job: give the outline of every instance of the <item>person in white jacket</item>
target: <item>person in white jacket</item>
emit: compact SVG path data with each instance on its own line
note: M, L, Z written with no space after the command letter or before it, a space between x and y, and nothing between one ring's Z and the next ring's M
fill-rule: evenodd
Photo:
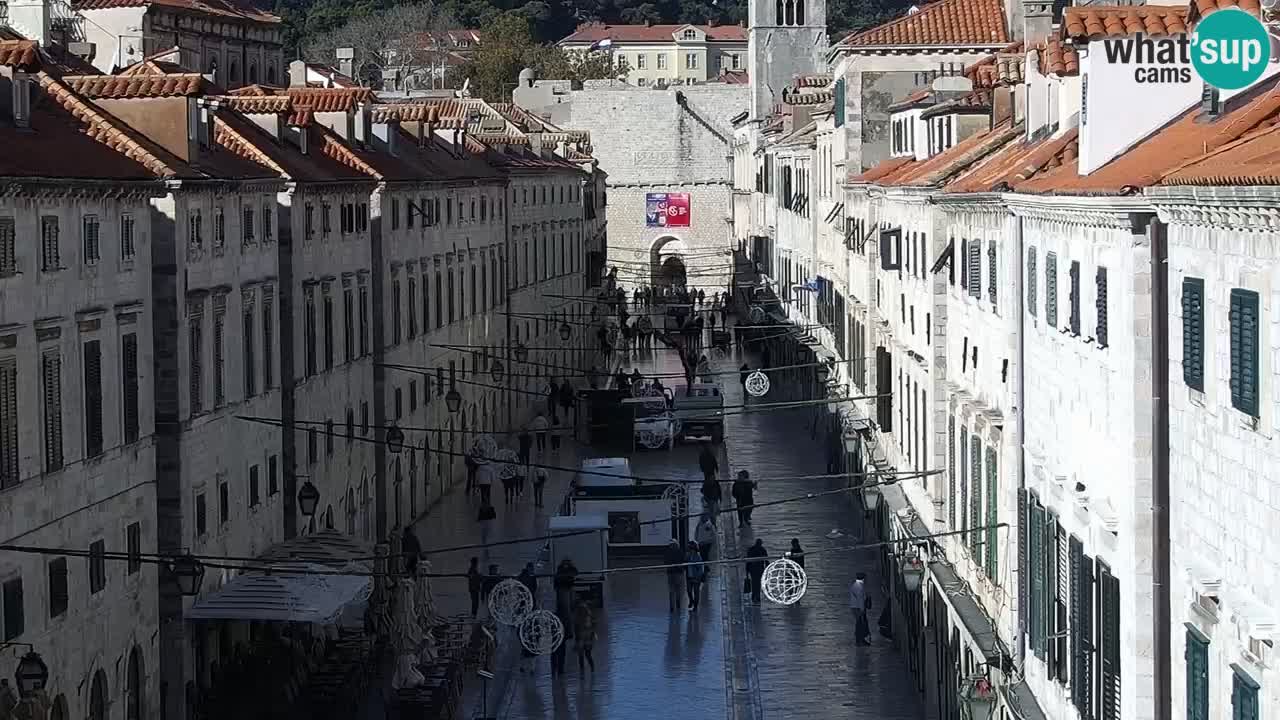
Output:
M711 558L711 551L715 543L716 531L716 527L712 520L710 515L704 513L701 518L695 530L695 540L698 546L699 553L704 561L709 561Z

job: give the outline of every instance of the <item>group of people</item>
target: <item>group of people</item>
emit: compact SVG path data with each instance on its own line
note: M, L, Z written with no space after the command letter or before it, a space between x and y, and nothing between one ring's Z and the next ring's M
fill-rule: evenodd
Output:
M703 504L709 519L713 525L718 524L719 507L723 499L721 484L718 477L719 462L709 443L703 442L699 456L699 466L704 478L701 488ZM749 471L740 469L731 487L731 493L736 505L739 528L751 526L751 520L755 502L754 493L759 484L751 479Z

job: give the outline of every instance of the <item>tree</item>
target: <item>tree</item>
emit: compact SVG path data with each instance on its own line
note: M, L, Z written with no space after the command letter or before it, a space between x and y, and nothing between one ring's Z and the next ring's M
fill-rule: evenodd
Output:
M569 80L577 83L591 79L622 78L630 71L627 63L613 64L609 53L567 51L554 45L540 45L534 40L529 19L523 11L512 11L505 14L485 30L482 42L458 71L452 83L457 88L464 79L470 81L469 90L474 95L495 102L508 102L521 70L531 67L540 78Z
M446 59L452 48L448 41L448 32L459 28L453 18L430 2L414 5L400 4L350 20L333 32L321 36L306 48L304 55L309 61L332 65L340 48L349 48L353 51L357 80L366 85L382 85L399 89L429 85L432 77L442 77Z

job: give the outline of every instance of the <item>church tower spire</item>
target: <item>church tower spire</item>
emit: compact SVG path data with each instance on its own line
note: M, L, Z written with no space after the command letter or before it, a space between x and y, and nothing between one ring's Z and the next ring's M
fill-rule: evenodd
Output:
M748 0L748 73L752 96L751 115L753 119L763 118L780 98L783 89L789 85L795 76L820 74L827 72L826 55L828 48L825 0Z

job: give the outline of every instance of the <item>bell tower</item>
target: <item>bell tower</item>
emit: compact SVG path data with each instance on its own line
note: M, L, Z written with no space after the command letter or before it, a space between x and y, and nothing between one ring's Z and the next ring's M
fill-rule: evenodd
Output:
M752 92L751 118L758 119L766 116L783 91L797 75L821 74L827 71L826 55L828 48L825 0L748 0L748 71Z

